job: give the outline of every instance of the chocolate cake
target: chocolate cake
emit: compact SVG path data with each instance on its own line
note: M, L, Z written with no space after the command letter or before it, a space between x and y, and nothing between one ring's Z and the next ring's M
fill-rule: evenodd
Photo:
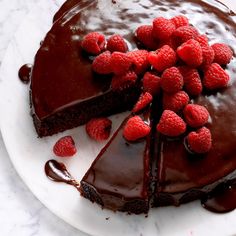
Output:
M205 32L212 43L220 41L230 45L235 52L236 48L236 29L234 13L225 6L217 1L211 0L206 1L190 0L174 1L170 0L160 1L156 0L138 1L90 1L68 0L55 15L52 28L47 35L36 55L31 77L31 89L32 111L36 129L40 137L50 135L85 123L93 117L112 114L131 108L139 96L141 89L139 81L133 86L120 92L116 92L111 89L111 77L98 75L92 72L91 65L93 58L84 55L80 44L81 40L88 32L95 31L103 33L106 37L118 33L126 39L130 50L137 48L136 40L133 36L133 32L139 25L150 24L155 17L160 16L170 18L179 14L183 14L190 19L192 24L198 27L200 32ZM102 150L82 180L80 190L83 196L109 209L137 213L148 212L150 196L154 196L153 206L177 205L203 197L210 193L218 186L234 179L236 174L235 143L235 138L236 123L234 119L236 112L235 104L236 88L235 75L236 71L234 67L236 60L234 56L232 61L226 68L231 78L230 86L222 90L212 93L204 91L201 95L191 101L206 107L211 115L211 119L207 126L212 134L213 146L209 153L194 156L186 147L184 138L172 139L166 138L157 132L136 143L129 143L121 136L125 121L118 129L108 143ZM148 194L153 179L156 185L152 190L153 194ZM150 121L150 111L143 116ZM159 116L155 118L154 124L158 122Z

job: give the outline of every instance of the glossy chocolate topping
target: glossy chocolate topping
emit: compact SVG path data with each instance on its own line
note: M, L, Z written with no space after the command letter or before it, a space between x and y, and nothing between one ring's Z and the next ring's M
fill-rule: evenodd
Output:
M55 160L50 160L46 162L45 167L45 173L48 178L53 181L58 182L62 182L73 186L77 188L77 189L79 188L79 184L71 175L64 164Z
M149 170L150 150L151 134L145 138L136 142L127 142L123 136L123 129L129 116L122 124L105 147L101 151L81 182L81 186L90 186L95 189L98 194L102 196L103 205L107 208L111 208L114 210L122 210L122 209L127 201L137 200L141 200L145 201L148 209L148 200L149 196L148 192L149 188ZM144 120L147 124L151 124L150 111L148 110L143 116ZM84 190L82 189L82 194Z
M34 67L32 73L32 101L35 114L40 120L65 108L77 103L102 94L110 90L110 79L103 76L94 75L91 69L91 58L83 54L81 50L80 41L88 32L97 31L109 36L115 33L121 34L129 43L129 50L137 47L133 38L133 31L142 24L150 24L153 18L157 16L171 17L180 13L190 17L191 21L199 27L204 33L206 28L210 28L210 39L212 35L211 33L218 24L216 16L211 13L203 12L202 9L214 12L216 8L207 8L203 2L200 4L196 1L174 1L169 0L163 1L154 0L140 1L121 1L101 0L97 1L77 0L72 0L66 2L59 12L54 17L54 24L44 40L35 58ZM220 12L220 17L230 25L230 20L226 14ZM202 21L202 14L206 20Z
M24 65L19 69L18 76L20 80L24 83L28 84L30 82L30 78L31 74L32 66L31 64L26 64Z
M224 213L229 212L235 209L236 207L236 184L232 184L234 185L223 185L221 188L221 186L215 191L206 198L202 200L202 206L206 209L213 212L218 213Z

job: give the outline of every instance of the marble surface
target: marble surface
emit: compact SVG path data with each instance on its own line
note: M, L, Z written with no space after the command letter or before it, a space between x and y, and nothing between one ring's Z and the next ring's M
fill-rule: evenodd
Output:
M86 236L82 233L68 225L50 212L35 198L22 181L14 169L11 163L3 143L1 135L0 137L0 156L1 160L0 171L0 228L1 226L0 235L3 236L7 235L27 236L33 235L37 236L42 235L46 236L48 235L53 236L55 235ZM8 44L14 34L14 33L24 17L34 5L41 0L0 0L0 64ZM225 3L232 2L232 0L224 0Z
M14 235L21 236L59 236L63 235L78 236L84 236L87 235L75 229L54 215L38 201L19 177L11 163L5 148L1 135L0 136L0 158L1 162L0 167L0 225L1 228L0 233L1 236L10 236ZM0 65L8 44L22 20L25 16L36 3L40 2L40 0L0 0Z

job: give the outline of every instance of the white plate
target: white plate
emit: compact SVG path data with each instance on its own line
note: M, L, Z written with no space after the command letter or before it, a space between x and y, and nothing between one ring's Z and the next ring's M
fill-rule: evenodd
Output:
M103 145L90 141L84 131L84 127L80 127L51 137L40 139L37 136L33 126L30 114L28 94L29 88L18 80L17 73L20 66L25 63L29 62L33 62L34 55L39 46L40 41L51 26L51 20L54 13L58 8L63 0L51 1L46 0L39 5L27 16L18 30L9 46L5 58L2 63L0 85L0 91L1 97L0 101L1 113L0 118L2 135L11 159L16 169L23 180L39 200L47 207L58 216L70 224L79 229L92 235L102 236L121 235L125 236L136 235L141 236L160 235L229 235L236 234L236 211L226 214L219 215L208 212L201 208L200 203L197 201L184 205L178 208L172 207L167 207L150 210L148 218L143 215L136 216L123 213L116 213L106 210L101 210L101 208L82 198L75 188L62 184L57 184L47 179L44 173L44 164L48 159L55 158L51 150L53 145L58 138L64 135L69 134L74 137L78 147L78 154L73 158L60 160L65 163L72 174L76 179L80 180ZM114 123L114 129L117 127L124 115L112 116ZM109 216L109 220L105 219Z

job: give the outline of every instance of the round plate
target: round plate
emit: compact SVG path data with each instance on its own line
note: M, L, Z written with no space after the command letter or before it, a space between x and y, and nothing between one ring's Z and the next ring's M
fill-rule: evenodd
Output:
M63 0L51 1L46 0L37 5L25 19L10 44L2 64L0 75L1 79L0 93L1 97L0 101L1 113L0 119L2 135L11 160L22 179L41 202L59 217L75 227L92 235L100 236L121 235L125 236L136 235L141 236L160 235L209 235L210 233L214 235L231 235L236 233L235 225L236 217L236 211L226 214L218 215L205 211L200 205L199 200L182 206L178 208L174 207L167 207L151 209L147 217L144 215L127 215L126 213L114 212L107 210L103 210L97 205L81 197L78 191L74 188L68 185L55 183L47 179L44 173L44 164L49 159L55 158L52 152L53 145L59 137L66 135L72 135L76 142L78 149L78 154L72 158L64 159L59 159L65 163L69 170L76 179L80 180L100 150L104 143L97 143L90 140L85 133L83 126L51 137L39 139L35 131L30 114L29 101L29 87L21 83L17 75L19 68L22 64L32 62L41 40L50 27L53 15L59 7ZM113 132L126 114L121 114L112 117L113 123Z

